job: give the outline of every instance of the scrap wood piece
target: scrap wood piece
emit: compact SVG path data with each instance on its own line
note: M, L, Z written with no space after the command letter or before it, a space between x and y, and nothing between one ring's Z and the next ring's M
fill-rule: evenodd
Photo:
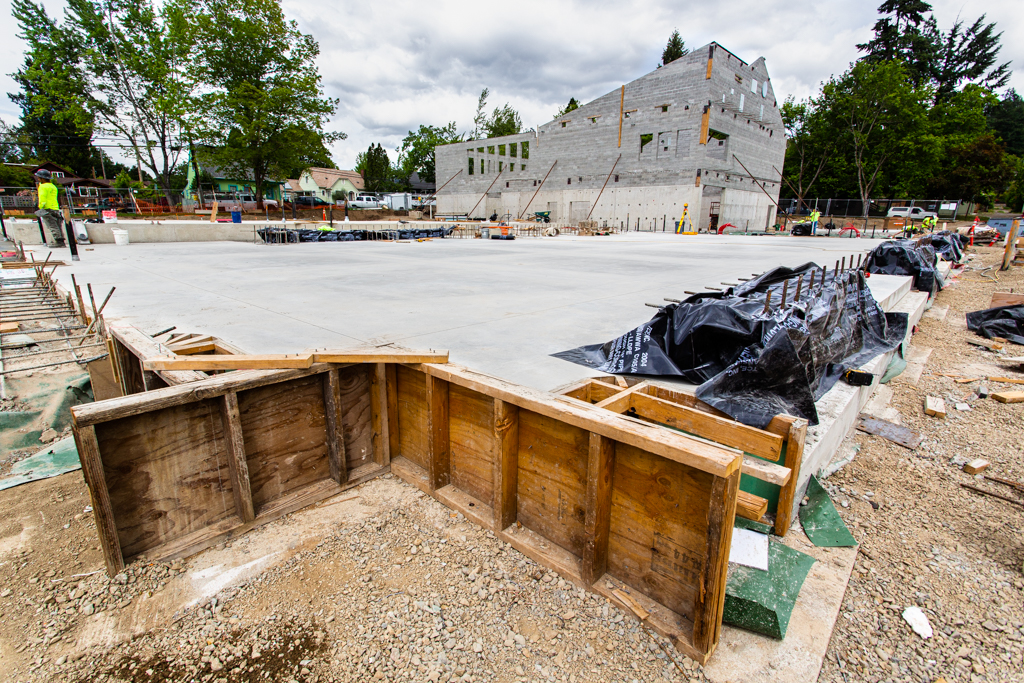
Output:
M999 342L982 339L968 339L966 343L993 351L999 351L1003 349L1003 344Z
M5 333L11 333L16 332L20 330L20 322L2 322L0 325L0 334Z
M143 360L143 369L148 370L188 370L201 371L224 370L269 369L307 369L313 365L313 353L298 354L234 355L202 355L179 357L150 358Z
M340 363L449 363L449 351L434 351L410 350L381 347L383 348L357 349L313 350L314 362Z
M995 392L991 394L991 397L1002 403L1017 403L1024 402L1024 391L1005 391L1001 392Z
M994 492L966 483L961 483L961 487L986 495L1000 499L1017 505L1024 506L1024 501L1017 500L1001 494Z
M736 515L755 522L759 520L767 513L768 505L768 500L745 491L741 490L737 492L737 502Z
M994 475L989 474L982 476L986 479L1007 485L1020 491L1024 492L1024 482L1007 479Z
M862 413L855 428L868 434L881 436L892 442L912 450L919 446L923 438L920 433L906 427Z
M924 410L927 415L941 418L945 418L947 413L943 399L931 396L926 396L925 401Z
M973 475L980 473L989 467L990 463L986 460L980 458L976 458L965 464L962 469L968 474Z
M996 376L989 376L987 379L990 381L1002 383L1020 384L1024 384L1024 379Z

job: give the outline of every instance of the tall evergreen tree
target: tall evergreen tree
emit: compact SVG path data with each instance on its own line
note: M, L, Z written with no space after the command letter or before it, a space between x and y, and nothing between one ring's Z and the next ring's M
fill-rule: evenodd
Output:
M988 110L988 122L992 129L1001 139L1006 146L1007 151L1015 156L1024 158L1024 99L1012 88L1007 91L999 102Z
M379 143L375 145L371 143L366 152L359 161L356 168L363 173L365 189L370 192L384 192L392 189L392 169L390 159L387 153Z
M663 51L661 66L666 65L689 53L689 49L686 48L683 40L680 36L678 30L674 30L669 39Z

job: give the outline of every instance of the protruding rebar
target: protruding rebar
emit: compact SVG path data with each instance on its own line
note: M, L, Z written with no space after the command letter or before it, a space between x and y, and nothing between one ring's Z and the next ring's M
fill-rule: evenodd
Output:
M788 279L783 282L781 308L785 310L787 300L789 280Z
M767 314L769 312L770 308L771 294L771 290L769 289L766 294L765 305L764 304L763 314Z
M794 298L794 303L799 304L801 291L802 287L803 274L801 274L798 279L795 293Z

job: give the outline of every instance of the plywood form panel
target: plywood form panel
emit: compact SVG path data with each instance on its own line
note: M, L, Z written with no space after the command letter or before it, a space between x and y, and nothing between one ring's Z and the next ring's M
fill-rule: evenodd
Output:
M219 400L214 399L193 403L97 425L96 432L103 463L103 471L118 528L118 535L122 552L127 560L142 552L234 516L235 509Z
M704 570L707 542L707 520L713 476L682 464L670 461L619 442L616 446L608 558L608 573L645 593L675 612L692 620Z
M493 498L494 401L488 396L452 384L449 391L450 447L451 484L479 500L491 503Z
M342 420L345 450L347 461L347 470L351 471L372 461L372 434L370 388L372 365L357 365L339 369Z
M527 410L519 410L518 488L517 515L519 522L578 557L583 555L585 535L587 476L590 435L587 431Z
M414 463L425 469L427 468L427 425L426 402L426 374L398 365L396 375L397 384L399 424L400 454Z
M316 375L237 393L251 481L253 502L258 516L261 507L290 492L330 476L322 378Z

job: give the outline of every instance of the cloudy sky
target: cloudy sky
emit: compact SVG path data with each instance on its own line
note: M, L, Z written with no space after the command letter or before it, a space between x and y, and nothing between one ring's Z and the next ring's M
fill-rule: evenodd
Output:
M777 94L804 97L814 94L820 81L843 71L858 55L855 45L870 38L880 0L728 0L718 3L651 0L588 0L522 0L514 4L400 0L379 2L283 0L286 14L320 42L321 53L318 63L326 93L341 100L331 129L348 133L348 139L333 146L334 159L341 168L350 168L357 154L378 141L393 154L405 133L422 123L442 125L455 120L460 130L470 130L480 89L489 87L491 108L508 102L521 113L526 128L546 122L572 96L586 102L654 69L671 31L677 28L689 47L695 48L715 40L748 62L764 55ZM1024 14L1020 0L932 0L941 27L945 29L959 16L971 22L984 12L1004 33L1001 61L1011 61L1013 87L1024 92L1024 42L1010 37L1024 35ZM8 20L0 23L0 57L4 66L0 93L13 92L16 86L7 75L18 67L24 47L10 18L10 0L0 0ZM19 111L1 94L0 118L15 122ZM62 0L41 0L50 14L63 12Z

